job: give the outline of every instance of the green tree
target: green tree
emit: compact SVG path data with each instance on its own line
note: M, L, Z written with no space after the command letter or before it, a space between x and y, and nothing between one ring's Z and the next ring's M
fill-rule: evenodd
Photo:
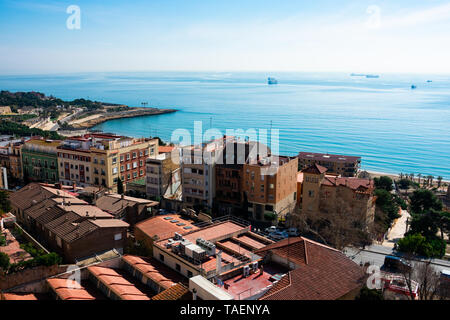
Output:
M387 176L382 176L378 178L374 178L374 183L376 188L379 189L383 189L387 191L392 191L393 187L392 189L393 182L391 178Z
M7 212L11 211L11 207L8 194L5 190L0 190L0 211L4 213Z
M117 186L117 190L118 194L124 194L124 188L122 180L119 178L118 177Z
M2 252L0 252L0 269L1 269L5 272L7 271L10 265L10 260L8 255Z
M384 300L383 295L381 291L376 289L369 289L369 288L365 286L363 287L362 287L358 295L358 296L355 297L355 300L362 301L377 301Z
M442 201L436 197L436 196L432 191L424 189L419 189L414 191L410 198L410 208L412 213L418 214L423 213L431 209L438 211L442 210Z
M441 185L443 178L442 176L438 176L437 178L438 184L438 188L442 187L441 186Z
M433 256L433 249L431 245L423 235L419 234L409 234L403 238L398 241L397 245L397 249L402 252L417 255L428 257Z
M399 188L402 189L408 189L411 184L411 181L407 179L400 179L398 182Z

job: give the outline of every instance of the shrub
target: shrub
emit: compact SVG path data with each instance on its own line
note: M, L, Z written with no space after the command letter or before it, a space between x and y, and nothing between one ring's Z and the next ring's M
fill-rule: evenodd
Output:
M8 255L2 252L0 252L0 269L4 270L5 271L9 269L10 264L10 260Z

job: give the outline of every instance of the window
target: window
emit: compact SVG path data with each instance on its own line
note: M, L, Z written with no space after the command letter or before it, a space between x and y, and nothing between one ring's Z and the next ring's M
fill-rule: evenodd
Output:
M133 178L136 178L138 174L137 172L133 172Z
M114 235L114 240L117 241L122 239L122 234L120 233L118 233Z
M113 157L115 158L112 158L112 164L116 164L117 160L117 157Z
M126 160L130 160L130 155L128 152L126 155Z
M116 168L115 166L112 170L113 175L114 174L117 174L118 172L117 166Z
M134 160L137 156L137 153L135 152L134 153L133 151L132 156Z
M159 253L159 257L160 261L164 261L164 255L160 254Z
M137 168L138 164L137 166L137 161L133 162L133 169L136 168Z
M140 175L142 176L144 174L143 170L140 170Z
M274 184L270 184L269 187L270 185L270 189L274 189Z
M142 166L143 166L143 160L140 160L139 165Z
M89 172L89 167L85 167L85 171L88 172Z
M177 271L181 271L181 267L177 262L176 264L176 269Z
M124 161L124 157L122 154L120 157L120 162L123 162Z
M193 275L193 273L189 270L187 270L187 274L188 278L191 278Z
M144 156L143 155L143 151L140 151L140 157Z
M314 191L313 190L310 190L308 191L309 197L314 197Z
M124 171L124 167L125 166L121 165L120 170L122 173Z
M131 169L131 165L129 162L127 165L127 170L130 170Z

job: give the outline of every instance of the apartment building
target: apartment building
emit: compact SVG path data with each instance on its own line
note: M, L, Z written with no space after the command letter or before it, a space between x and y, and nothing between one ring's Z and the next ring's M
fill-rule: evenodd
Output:
M332 173L340 175L343 177L352 177L356 176L361 164L361 157L330 154L316 153L300 152L297 156L299 160L298 164L299 164L298 170L300 171L314 164L317 164L328 169L328 173Z
M172 147L161 146L159 149L159 154L155 156L147 158L146 163L146 192L147 196L158 200L162 198L181 199L181 175L179 149Z
M0 141L0 165L5 168L6 168L8 177L11 180L23 180L22 157L21 149L24 143L25 139L7 139L9 140Z
M192 208L212 208L215 195L215 168L217 160L224 147L227 143L235 140L235 137L224 137L204 143L200 145L190 146L182 148L181 162L182 182L182 187L183 201L186 206Z
M263 222L282 222L286 219L287 215L291 213L295 207L297 195L297 177L298 159L294 157L278 156L273 155L266 157L250 158L248 162L243 167L243 179L244 201L247 205L248 214L251 220Z
M343 213L347 216L352 217L353 221L360 224L363 230L374 221L375 209L375 198L373 194L374 186L373 181L367 179L363 179L352 177L343 177L333 174L328 174L327 168L315 164L302 170L302 175L299 175L299 181L302 192L300 202L300 207L302 212L313 218L325 215L330 219L334 218L332 214Z
M215 171L216 192L215 194L214 205L215 213L219 215L230 214L241 214L248 209L243 207L243 168L249 157L250 156L257 156L258 147L263 146L256 142L242 141L232 141L226 145L219 156L222 162L216 164ZM264 145L264 146L269 153L271 151Z
M84 187L91 185L102 186L112 191L117 191L117 184L120 177L125 187L127 183L136 181L145 178L145 161L147 157L158 155L158 139L138 139L108 134L99 134L95 133L77 137L72 137L65 140L58 148L58 164L61 183L68 185L76 183Z
M22 147L22 161L24 180L39 181L43 182L54 183L59 181L58 166L58 160L57 149L61 142L60 140L54 140L38 138L33 138L26 141Z

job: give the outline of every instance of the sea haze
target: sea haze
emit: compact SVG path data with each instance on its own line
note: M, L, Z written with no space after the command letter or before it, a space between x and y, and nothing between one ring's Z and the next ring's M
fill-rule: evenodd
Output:
M174 108L180 111L171 114L112 120L94 127L103 131L138 137L156 135L168 141L174 129L183 128L193 131L194 120L203 121L203 130L208 129L211 125L225 133L225 129L269 129L272 120L272 127L280 130L280 154L295 155L300 151L323 152L362 156L362 168L369 170L396 173L400 172L450 177L450 76L438 75L406 75L380 74L379 78L352 77L348 74L300 73L182 72L141 72L137 73L100 73L57 75L0 76L0 89L14 91L38 91L64 99L87 98L94 100L138 106L147 101L149 107ZM267 85L267 76L278 78L278 85ZM411 89L412 84L416 85L417 89Z

